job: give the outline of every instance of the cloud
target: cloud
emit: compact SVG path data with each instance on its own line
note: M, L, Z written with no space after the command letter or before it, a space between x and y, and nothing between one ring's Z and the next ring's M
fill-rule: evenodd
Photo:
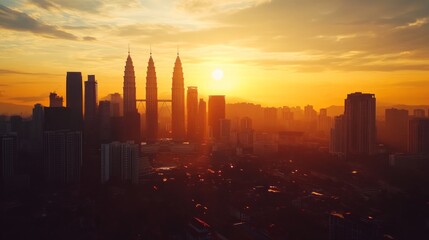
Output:
M184 10L188 12L197 13L210 13L212 14L220 12L237 11L243 9L257 6L261 4L271 2L271 0L181 0L177 3L177 7Z
M15 101L24 102L26 103L29 102L36 102L46 100L48 98L48 94L42 94L44 95L36 96L20 97L14 97L8 99Z
M121 0L27 0L32 4L43 9L50 10L65 10L63 9L92 13L101 13L108 8L117 8L119 7L124 8L128 8L140 6L140 2L137 0L129 0L125 1Z
M83 40L86 41L94 41L98 39L94 38L96 37L87 36L83 37Z
M77 40L78 37L68 32L63 31L52 25L48 25L37 20L25 13L14 10L0 4L0 27L2 28L16 31L31 32L35 34L50 38L55 38L71 40Z
M6 69L0 69L0 76L3 75L27 75L44 76L64 76L61 74L43 73L36 73L28 72L18 71Z

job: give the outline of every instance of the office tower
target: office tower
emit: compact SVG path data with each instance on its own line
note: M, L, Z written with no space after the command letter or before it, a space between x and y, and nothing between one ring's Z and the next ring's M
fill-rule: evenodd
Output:
M186 137L185 124L185 100L184 93L185 95L184 84L184 80L181 60L178 53L175 63L172 80L172 135L173 141L180 142L184 141Z
M95 79L95 75L88 75L88 79L85 83L85 95L84 93L85 99L84 105L85 115L85 120L84 124L85 128L84 136L85 138L85 142L89 144L94 145L98 144L97 113L98 107L97 102L98 104L97 93L97 83Z
M18 133L16 134L21 135L22 130L23 120L21 116L17 115L13 115L9 117L11 132Z
M72 119L71 111L69 108L63 107L45 107L44 110L44 124L43 129L46 131L64 130L68 130L72 129L72 121L75 119Z
M334 154L345 154L346 150L346 131L345 120L344 116L345 115L335 116L333 126L330 133L330 152Z
M357 155L363 154L366 155L375 153L376 141L376 113L375 115L376 107L376 99L374 94L367 94L356 92L348 95L345 101L345 113L344 115L346 127L346 154Z
M82 133L77 131L59 130L61 131L45 131L43 138L43 169L45 180L49 183L56 185L73 184L79 183L80 179L82 160Z
M131 142L119 143L121 142L113 142L108 144L102 144L101 149L101 182L104 183L110 180L110 179L123 182L130 182L134 184L138 184L139 162L139 158L138 145Z
M429 118L414 118L409 120L409 152L415 154L428 154L429 152Z
M392 109L385 109L386 133L386 144L394 150L403 152L407 151L408 139L408 132L409 118L408 114L409 114L407 110L399 109L392 108Z
M306 121L314 121L317 117L317 113L314 109L312 105L308 105L304 107L304 117Z
M0 182L2 182L6 179L12 177L14 174L14 166L16 163L18 156L18 138L17 134L8 134L6 135L0 136L0 174L1 174L0 178Z
M99 127L98 125L99 131L99 140L103 143L110 142L111 138L111 109L111 102L109 101L101 101L99 102L98 115L98 121Z
M109 98L111 109L112 115L110 116L117 117L122 116L123 114L123 100L120 94L118 93L112 93L114 94L109 94Z
M132 60L129 51L128 54L124 73L123 92L123 102L124 106L123 109L124 113L124 117L121 123L118 127L123 128L124 135L122 139L127 140L131 140L136 142L140 142L140 116L137 111L136 104L136 94L135 79L134 68Z
M220 140L220 121L221 119L225 119L225 107L226 105L225 100L225 96L223 95L211 95L213 96L209 96L208 107L208 116L209 136L215 140Z
M197 140L198 120L198 107L199 109L198 100L198 92L197 87L188 87L187 92L187 136L188 141L194 142Z
M425 110L423 109L414 109L413 113L414 117L419 118L424 118L426 113L425 114Z
M220 138L223 143L229 143L230 139L231 131L231 120L229 119L220 119Z
M238 142L237 144L244 148L251 148L253 145L253 126L252 119L248 117L245 117L240 120L240 130L238 134Z
M324 135L329 135L330 130L332 126L332 118L327 115L327 109L320 109L320 111L318 119L318 131L319 131Z
M89 120L90 121L95 121L97 113L97 107L98 109L97 102L98 104L97 91L97 82L95 79L95 75L88 75L88 79L85 83L85 121Z
M63 97L57 95L57 93L53 92L51 92L49 96L49 98L50 102L49 107L63 107Z
M278 130L277 127L277 108L272 107L270 108L264 108L264 130L270 132L274 132Z
M70 110L70 121L71 125L70 126L72 130L81 130L83 126L83 114L82 107L83 109L82 84L82 77L81 72L67 72L66 85L66 105Z
M205 101L201 98L199 101L198 112L198 121L197 125L198 131L198 139L200 142L204 142L206 138L206 134L207 118L207 105Z
M43 135L44 114L44 109L42 105L40 104L35 104L33 109L32 112L32 135L31 140L32 138L33 145L35 152L37 152L41 151Z
M147 133L146 138L147 142L152 143L156 141L158 137L158 107L157 84L157 80L154 62L152 57L152 53L150 53L150 57L148 63L147 69L146 86L146 131Z
M124 116L131 114L133 114L137 112L136 103L136 96L135 75L134 68L132 59L130 55L130 52L128 52L128 56L126 62L124 73L123 92L123 106Z

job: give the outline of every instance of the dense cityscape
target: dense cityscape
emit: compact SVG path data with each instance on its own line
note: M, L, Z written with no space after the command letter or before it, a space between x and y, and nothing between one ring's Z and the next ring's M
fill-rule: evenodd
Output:
M147 63L145 99L136 98L136 75L131 55L128 50L123 77L123 91L117 91L102 99L98 98L98 82L95 75L88 75L85 82L81 72L66 72L65 105L63 97L52 91L49 96L49 107L35 102L31 117L16 115L0 115L0 132L2 231L2 239L327 239L331 240L424 239L429 238L429 197L427 172L429 168L429 107L405 106L377 107L375 94L356 92L345 96L344 107L323 108L318 111L310 105L302 107L264 107L258 104L229 102L226 95L211 95L205 98L198 95L198 86L185 86L184 71L178 51L174 65L171 88L171 99L159 99L155 63L151 52Z

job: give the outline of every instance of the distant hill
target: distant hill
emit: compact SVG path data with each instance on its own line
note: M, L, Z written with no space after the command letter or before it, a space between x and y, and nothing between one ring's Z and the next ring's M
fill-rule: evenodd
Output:
M25 105L14 104L12 103L0 102L0 115L22 115L20 116L26 117L31 116L32 112L33 106Z

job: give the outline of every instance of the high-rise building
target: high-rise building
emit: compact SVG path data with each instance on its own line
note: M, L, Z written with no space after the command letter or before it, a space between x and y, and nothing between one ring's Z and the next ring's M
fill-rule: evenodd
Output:
M363 154L366 155L375 153L376 147L376 99L374 94L366 94L359 92L348 94L346 101L345 102L345 111L344 115L346 127L346 154L359 155Z
M45 180L49 183L56 185L73 184L79 183L80 179L82 162L82 133L73 131L62 130L60 131L45 131L43 139L43 169Z
M412 118L409 122L409 152L415 154L428 154L429 152L429 118Z
M207 118L207 105L205 101L201 98L199 101L198 112L198 122L197 126L198 130L198 139L200 142L204 142L206 138L206 134Z
M425 114L426 114L424 109L414 109L413 113L414 117L418 118L422 118L426 117Z
M128 52L128 56L126 62L124 73L123 92L123 100L124 108L123 106L124 116L127 115L137 113L136 102L136 96L135 75L134 68L132 59L130 55L130 52Z
M128 54L124 74L123 90L123 94L124 100L123 98L124 108L123 106L124 116L121 128L122 127L124 131L123 139L128 141L131 140L136 142L140 142L140 116L137 111L136 104L136 95L135 76L133 63L129 51Z
M376 220L371 217L364 218L360 218L349 213L343 214L334 212L330 214L329 219L329 240L379 240L383 239L381 229L379 224Z
M32 112L32 138L31 136L34 146L34 152L36 152L40 153L42 146L43 134L44 114L44 109L42 105L40 104L35 104L33 109Z
M197 87L188 87L187 92L187 132L188 140L194 143L197 139L198 123L198 107L199 109L198 100L198 92Z
M103 143L110 142L111 138L111 119L112 115L111 110L111 102L109 101L101 101L99 102L98 115L98 121L99 127L98 125L99 131L99 140Z
M18 156L18 138L17 134L10 134L6 135L0 136L0 175L1 173L0 180L0 185L6 179L12 177L14 174L14 166L16 163Z
M213 96L209 96L208 107L208 121L209 131L210 135L209 136L215 140L220 140L220 121L221 119L225 119L225 111L226 111L225 107L226 105L225 100L225 96L223 95L211 95Z
M98 106L97 105L98 101L97 94L97 82L95 79L95 75L88 75L88 79L85 83L85 121L90 120L88 121L93 121L96 119Z
M50 102L49 107L63 107L63 97L57 95L57 93L53 92L51 92L49 96L49 98Z
M175 62L172 80L172 135L173 141L180 142L184 141L186 137L185 124L185 99L184 80L181 60L180 59L179 54L178 54Z
M154 62L152 57L152 53L150 53L150 57L148 63L147 69L146 86L146 138L147 142L152 143L156 141L158 137L158 106L157 83L157 79L155 67Z
M97 115L98 107L97 102L98 104L97 93L97 83L95 79L95 75L88 75L88 79L85 83L85 95L84 93L85 100L84 105L85 115L85 119L84 123L85 129L84 135L86 143L95 145L98 144L98 140Z
M386 109L385 112L386 134L386 144L394 150L397 151L403 152L407 151L408 139L408 130L409 120L408 111L403 109L397 109L393 108L391 109Z
M81 72L67 72L66 85L66 105L70 110L70 114L71 130L82 130L83 124L83 108L82 85L82 76Z
M327 115L327 109L320 109L320 111L318 119L318 131L319 131L324 135L329 136L329 133L332 126L332 118Z
M238 134L238 142L237 144L244 148L251 148L253 145L253 126L252 119L248 117L245 117L240 120L240 130Z
M330 152L334 154L345 154L346 150L346 130L344 114L339 116L336 116L334 119L333 128L331 129L330 136Z
M123 100L120 94L118 93L112 93L114 94L109 94L109 98L108 100L110 101L111 111L112 112L111 116L116 117L122 116L123 114Z
M274 132L278 130L277 127L277 108L271 107L267 107L269 108L264 108L264 127L265 131L272 132Z
M231 120L229 119L220 119L220 138L223 143L229 143L231 136Z
M118 142L113 142L108 144L102 144L101 149L101 182L104 183L111 179L118 181L125 182L130 182L134 184L138 184L139 166L139 159L138 145L131 142L122 143Z
M45 107L44 110L44 118L43 116L44 122L43 129L46 131L67 130L71 130L72 128L72 121L75 119L72 119L71 110L67 107Z

